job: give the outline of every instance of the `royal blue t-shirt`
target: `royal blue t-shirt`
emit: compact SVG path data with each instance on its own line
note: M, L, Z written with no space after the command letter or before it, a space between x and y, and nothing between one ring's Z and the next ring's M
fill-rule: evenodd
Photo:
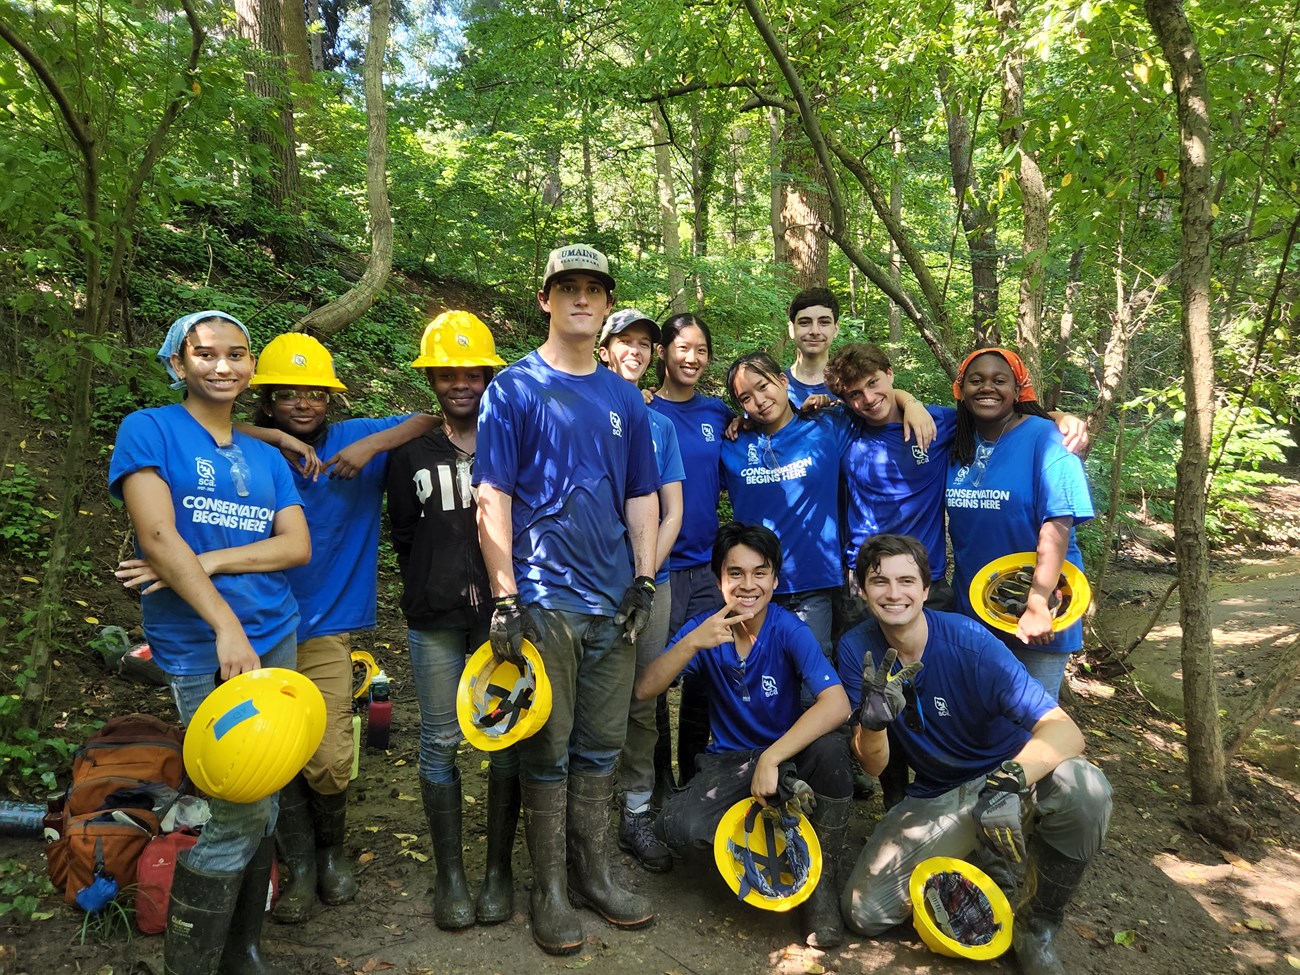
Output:
M122 420L110 465L109 486L112 497L122 500L122 482L128 475L153 467L170 489L178 533L196 554L245 545L272 537L274 516L285 508L302 505L289 468L277 450L235 430L231 448L219 449L212 435L178 403L134 412ZM142 596L143 628L153 653L164 672L177 676L215 672L218 665L214 631L174 590L167 588ZM214 575L211 581L242 624L251 646L261 656L296 630L300 615L284 571Z
M908 765L915 770L915 779L906 789L907 794L924 798L938 796L987 772L1020 752L1039 720L1056 704L1002 643L974 621L957 614L924 610L929 632L920 670L912 679L922 723L916 731L908 726L905 713L890 724L891 740L897 743ZM861 701L863 661L868 650L877 669L889 647L877 621L872 617L845 633L838 646L839 674L856 716Z
M823 395L829 397L831 401L838 401L838 397L830 391L824 382L809 384L803 383L794 376L793 368L785 369L784 374L788 382L788 389L790 404L798 410L811 395Z
M872 535L886 533L914 536L926 546L933 581L946 577L946 557L944 527L944 489L947 473L947 459L955 431L956 412L952 407L930 406L928 410L938 427L935 439L924 452L913 440L904 442L901 422L874 426L859 421L856 425L857 434L844 456L841 464L847 496L847 525L846 564L853 569L862 543Z
M805 686L812 698L840 682L812 632L796 615L775 604L769 604L761 629L748 656L742 662L732 642L698 651L683 669L683 675L700 675L707 681L712 741L706 751L713 753L766 748L786 733L803 713L802 691ZM667 644L672 647L714 613L706 611L689 620Z
M652 410L671 419L676 430L683 463L689 474L683 484L683 523L668 560L668 568L673 571L710 564L718 526L718 504L721 486L719 462L723 441L723 433L734 414L720 399L695 393L689 401L677 402L655 397L651 404Z
M324 475L314 482L293 470L294 480L304 506L312 543L312 556L309 564L285 570L302 614L297 636L300 643L312 638L375 628L376 620L379 525L386 481L388 453L379 453L352 479L330 479ZM357 418L330 424L315 451L325 460L353 443L402 423L408 415L377 419Z
M959 611L975 618L969 599L970 579L992 560L1012 553L1036 551L1042 523L1053 517L1072 516L1066 559L1082 571L1083 562L1073 527L1093 517L1094 510L1081 460L1064 448L1060 432L1051 420L1029 415L1021 423L1003 433L992 445L977 443L976 463L967 468L949 460L945 498L954 561L953 584ZM1032 650L1070 652L1082 648L1082 622L1058 632L1050 643L1033 645ZM1026 647L1011 634L995 633L1011 647Z
M736 521L749 524L760 523L773 530L781 541L783 561L775 591L780 594L835 587L843 584L839 519L839 475L841 458L854 434L852 421L840 410L817 412L807 418L796 417L773 435L743 430L736 441L725 443L722 450L723 480L729 493Z
M661 488L665 484L685 482L685 471L675 426L667 417L650 410L648 416L650 423L656 463ZM656 587L669 581L669 561L667 557L655 576Z
M555 370L535 351L500 373L486 390L480 405L473 484L486 484L512 496L514 575L522 603L590 615L613 616L634 575L633 554L625 516L626 500L657 493L659 482L647 409L639 389L604 367L582 377Z

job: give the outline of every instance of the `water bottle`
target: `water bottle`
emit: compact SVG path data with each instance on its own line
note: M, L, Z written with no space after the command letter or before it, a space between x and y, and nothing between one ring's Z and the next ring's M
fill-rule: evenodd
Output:
M0 802L0 835L20 837L32 837L41 836L48 811L46 803L27 803L5 800Z
M387 749L389 745L392 707L389 697L389 678L381 669L372 680L370 688L370 699L367 722L367 745L372 748Z

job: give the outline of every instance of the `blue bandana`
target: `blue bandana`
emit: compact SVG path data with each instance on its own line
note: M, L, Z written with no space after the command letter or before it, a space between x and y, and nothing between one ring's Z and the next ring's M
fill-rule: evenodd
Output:
M165 339L157 354L172 381L170 385L173 390L185 389L185 382L181 379L171 363L172 356L178 354L189 332L200 322L212 319L224 320L235 324L243 333L251 349L251 338L245 325L237 319L226 313L214 310L206 310L183 316L172 323Z

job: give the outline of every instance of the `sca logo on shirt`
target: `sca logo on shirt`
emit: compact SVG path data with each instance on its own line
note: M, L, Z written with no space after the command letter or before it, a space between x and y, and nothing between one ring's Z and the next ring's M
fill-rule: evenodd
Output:
M927 451L918 445L914 444L911 449L916 464L920 465L929 463L929 457Z
M757 444L753 443L750 443L747 448L747 464L755 466L760 465Z
M195 460L199 489L212 491L216 489L215 467L211 460L203 457L196 457Z
M710 443L715 442L715 432L711 423L700 423L700 429L705 441Z
M947 717L951 715L946 701L943 697L935 696L933 700L934 709L939 716Z
M778 693L778 686L774 677L764 674L761 679L761 685L765 697L775 697Z
M612 431L614 436L622 438L622 420L620 415L613 411L610 411L609 416Z

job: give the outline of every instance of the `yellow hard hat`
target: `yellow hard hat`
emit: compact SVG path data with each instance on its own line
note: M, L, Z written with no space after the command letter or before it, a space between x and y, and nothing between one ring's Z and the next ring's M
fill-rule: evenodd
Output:
M913 908L913 924L921 939L932 951L943 955L980 961L996 959L1010 947L1012 940L1013 913L1007 897L983 871L959 858L933 857L918 864L910 878L909 895Z
M531 642L524 640L522 646L525 663L524 669L494 656L489 642L485 642L468 660L460 678L457 695L457 718L466 739L477 748L487 751L500 750L532 735L545 724L552 707L551 686L539 653Z
M362 650L355 650L350 653L354 688L351 698L358 700L366 697L373 679L380 673L380 669L373 656L369 652Z
M240 674L215 688L200 705L187 729L183 749L185 767L192 782L208 795L238 803L255 802L278 791L298 774L319 747L325 732L326 712L323 695L311 680L296 671L280 668L264 668Z
M1016 634L1020 616L1024 611L1023 599L1036 566L1037 552L1027 551L997 558L985 565L972 579L969 590L969 600L976 614L989 625L1004 632ZM1092 600L1090 585L1084 573L1070 562L1064 561L1055 593L1053 631L1059 633L1082 618Z
M773 806L761 806L751 798L744 798L725 811L715 833L713 846L715 862L722 877L742 901L758 908L775 912L789 911L810 897L822 875L822 855L818 837L806 816Z
M492 335L487 326L476 315L467 311L453 310L441 313L430 322L423 332L419 357L410 364L418 368L444 368L495 367L506 366L505 361L497 355Z
M251 386L278 386L315 387L346 391L346 386L336 378L331 354L316 338L304 334L291 332L277 336L266 345L257 361L255 372L250 382Z

